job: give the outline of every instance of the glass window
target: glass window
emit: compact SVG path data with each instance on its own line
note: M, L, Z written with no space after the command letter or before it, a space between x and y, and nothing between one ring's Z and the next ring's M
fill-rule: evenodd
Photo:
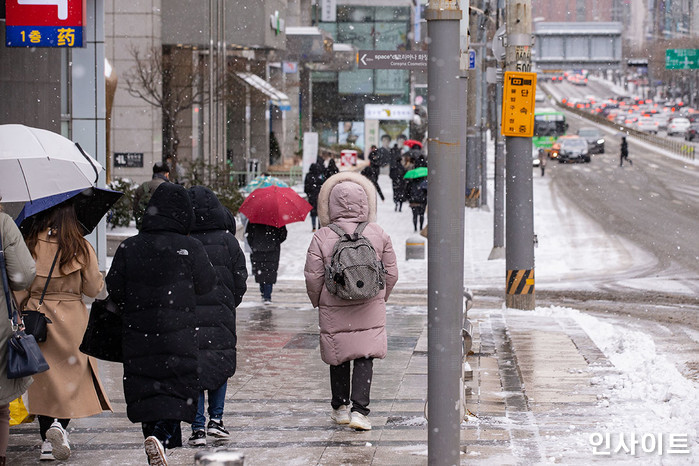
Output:
M374 7L350 6L343 6L337 5L337 22L373 22L375 9Z
M374 37L376 50L395 50L406 49L408 40L407 39L408 28L406 23L376 23Z
M343 72L339 72L338 83L338 92L341 94L373 94L374 90L373 82L373 70L362 70Z
M405 70L391 70L381 69L376 71L376 80L374 93L378 95L400 95L409 91L409 71Z
M410 21L410 8L406 7L376 7L376 21Z
M340 43L349 43L356 46L359 50L370 50L374 49L374 39L372 34L373 30L373 24L353 23L339 23L337 31L337 41Z

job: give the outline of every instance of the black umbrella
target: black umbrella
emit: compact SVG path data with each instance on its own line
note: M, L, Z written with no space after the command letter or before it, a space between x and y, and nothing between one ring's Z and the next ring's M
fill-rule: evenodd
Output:
M28 230L36 215L41 212L64 203L73 202L78 220L83 228L83 235L90 234L108 211L119 199L124 193L107 189L93 187L83 190L79 190L50 196L27 202L15 221L24 234Z

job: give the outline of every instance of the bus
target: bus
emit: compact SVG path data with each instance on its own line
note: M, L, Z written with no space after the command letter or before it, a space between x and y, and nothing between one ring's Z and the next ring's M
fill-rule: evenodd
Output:
M568 126L565 115L561 112L552 108L547 107L535 109L534 130L533 143L536 148L550 149L555 140L566 133Z

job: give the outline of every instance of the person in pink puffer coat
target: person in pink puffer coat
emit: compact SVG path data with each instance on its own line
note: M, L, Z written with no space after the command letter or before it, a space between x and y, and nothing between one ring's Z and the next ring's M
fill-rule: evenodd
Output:
M323 185L318 198L318 217L322 227L315 233L308 250L304 272L307 292L313 306L319 308L320 350L322 360L330 366L332 419L339 424L346 424L358 430L371 430L371 423L367 418L374 358L384 358L387 352L386 319L386 302L398 278L396 256L389 236L376 222L376 191L370 180L357 173L343 172L329 178ZM385 288L375 297L364 300L344 300L330 293L325 286L325 266L330 263L333 249L339 237L328 225L334 223L351 235L361 222L369 222L362 234L371 242L386 270ZM350 377L350 362L353 362L353 372ZM348 407L352 401L351 413Z

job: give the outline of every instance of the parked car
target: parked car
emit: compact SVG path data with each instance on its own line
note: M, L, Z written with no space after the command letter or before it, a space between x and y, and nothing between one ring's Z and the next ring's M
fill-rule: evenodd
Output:
M657 134L659 129L659 123L651 117L641 117L635 124L636 129L643 132L653 134Z
M604 137L602 133L598 128L592 127L582 127L577 131L577 135L583 137L587 141L588 145L588 153L597 153L601 154L605 153L605 141Z
M557 159L559 163L570 162L582 162L589 163L591 159L589 154L587 141L582 137L576 135L560 136L552 146L551 157Z
M684 135L687 131L690 125L690 121L686 118L682 117L678 117L671 120L668 125L667 134L668 136L679 135Z
M685 140L690 141L699 140L699 123L692 123L687 130L685 134Z

